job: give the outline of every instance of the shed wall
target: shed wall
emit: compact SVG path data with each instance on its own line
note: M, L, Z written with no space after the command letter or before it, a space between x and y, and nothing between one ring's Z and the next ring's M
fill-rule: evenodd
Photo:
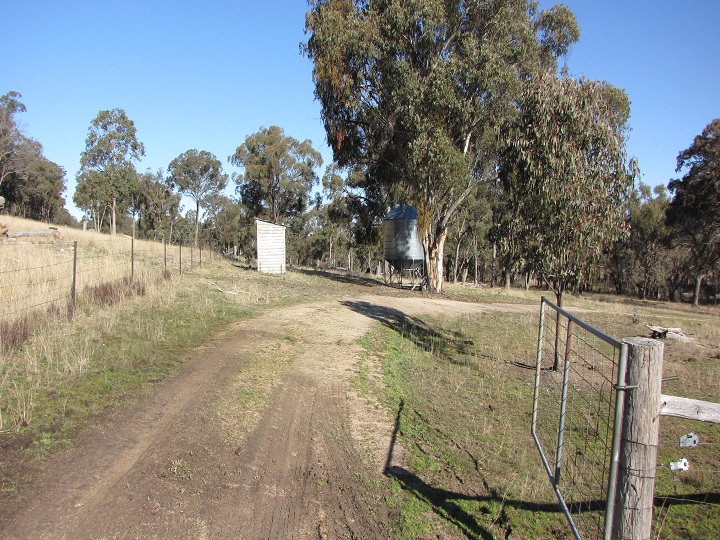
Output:
M257 260L259 272L268 273L281 274L285 273L286 261L285 234L285 227L256 219L257 233Z

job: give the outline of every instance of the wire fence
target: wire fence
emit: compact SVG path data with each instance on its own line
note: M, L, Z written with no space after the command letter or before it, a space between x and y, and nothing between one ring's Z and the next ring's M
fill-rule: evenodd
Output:
M618 447L613 431L616 416L618 375L624 368L624 349L622 344L588 325L543 298L541 308L532 431L553 488L576 538L602 538L612 515L612 500L614 496L614 478L616 471L612 458L613 446Z
M203 255L208 256L210 251L179 245L165 245L159 242L139 241L123 236L104 240L76 241L68 242L59 239L39 242L25 241L0 241L0 321L10 321L43 312L60 313L74 310L79 296L97 286L122 280L145 279L149 274L161 272L181 273L201 264Z
M687 537L687 505L693 505L699 510L691 515L715 524L720 516L720 470L717 465L720 446L720 428L717 404L690 400L697 409L716 411L702 417L704 421L663 409L659 392L662 375L662 344L653 340L629 338L620 343L543 298L539 325L532 431L548 476L574 536L579 539L621 538L652 533L656 538ZM642 357L642 347L659 351L659 357ZM658 389L656 395L649 390L653 385ZM665 401L678 398L663 396Z
M697 520L715 524L720 523L720 444L720 424L690 420L668 416L661 416L655 491L655 512L653 526L653 535L658 538L670 538L687 535L688 504L699 509L693 515Z

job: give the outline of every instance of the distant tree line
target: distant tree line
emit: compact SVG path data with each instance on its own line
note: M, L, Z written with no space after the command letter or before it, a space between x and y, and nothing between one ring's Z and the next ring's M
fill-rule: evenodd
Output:
M255 252L255 218L287 225L289 263L369 272L382 270L382 220L396 204L413 204L418 210L418 230L423 244L429 290L440 292L445 281L469 281L495 285L530 284L552 290L561 304L564 292L605 291L646 298L675 300L688 293L696 304L716 298L720 255L720 119L713 120L677 158L678 178L653 190L639 182L639 165L625 153L631 104L625 92L608 83L570 76L564 60L580 32L573 13L561 4L539 12L535 3L525 0L396 2L388 0L313 0L307 13L304 52L313 62L315 90L334 160L319 174L324 161L310 140L299 141L273 125L248 136L226 160L243 171L227 176L220 160L208 150L188 149L161 171L136 172L145 149L123 109L101 111L90 125L73 200L96 230L132 233L140 237L187 243L206 243L251 260ZM3 130L2 189L15 212L52 219L54 215L33 201L35 180L55 178L57 198L64 188L64 177L41 159L40 145L23 137L16 128L13 116L24 109L13 92L3 97L3 124L14 137L8 147ZM182 212L181 196L192 199L194 207ZM22 156L35 147L36 166Z
M18 114L26 111L25 105L20 101L22 97L19 92L11 91L0 97L0 196L4 199L5 211L27 218L50 223L72 224L76 222L64 207L65 173L63 168L45 157L40 143L26 136L18 125L17 118Z

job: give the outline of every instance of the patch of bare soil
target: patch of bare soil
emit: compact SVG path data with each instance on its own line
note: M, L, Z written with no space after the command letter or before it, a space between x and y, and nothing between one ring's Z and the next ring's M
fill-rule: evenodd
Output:
M528 310L528 306L482 305L416 296L394 297L364 295L279 309L252 321L241 322L189 358L183 372L137 406L68 451L52 455L31 485L21 486L18 494L0 507L0 537L8 539L109 539L232 538L257 539L316 538L388 538L387 515L380 493L371 487L380 485L392 435L394 420L383 408L351 393L348 384L362 352L356 342L376 322L392 317L443 312L455 314L493 310ZM402 453L395 448L392 459L402 460Z

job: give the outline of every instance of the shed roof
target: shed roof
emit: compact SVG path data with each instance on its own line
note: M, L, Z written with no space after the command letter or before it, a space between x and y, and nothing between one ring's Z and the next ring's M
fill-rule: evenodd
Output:
M272 222L258 218L254 218L256 222L260 222L276 226L280 227L287 228L287 226L280 224Z

